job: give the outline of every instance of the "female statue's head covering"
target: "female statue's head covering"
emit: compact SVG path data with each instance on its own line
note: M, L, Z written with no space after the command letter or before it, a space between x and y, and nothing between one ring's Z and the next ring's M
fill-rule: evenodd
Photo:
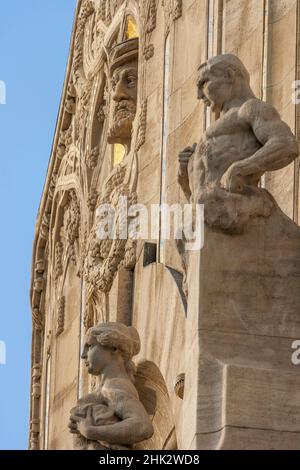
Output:
M128 360L139 353L140 349L140 340L139 335L137 331L134 327L125 325L121 323L113 322L107 322L96 326L89 329L87 335L94 337L101 346L110 348L114 348L118 350L124 358L124 359Z
M131 359L140 352L140 340L138 332L134 327L115 322L106 322L89 329L86 336L91 336L96 339L99 344L103 347L117 350L123 358L126 370L131 381L134 383L135 379L136 368Z

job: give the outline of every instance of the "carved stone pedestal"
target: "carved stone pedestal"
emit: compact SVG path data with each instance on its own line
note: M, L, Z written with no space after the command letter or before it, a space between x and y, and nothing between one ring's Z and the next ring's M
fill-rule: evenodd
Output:
M275 206L269 218L258 217L250 222L243 235L230 235L205 228L205 244L201 252L190 252L188 279L189 290L185 388L184 398L183 449L300 449L300 367L292 364L292 342L300 338L300 229Z

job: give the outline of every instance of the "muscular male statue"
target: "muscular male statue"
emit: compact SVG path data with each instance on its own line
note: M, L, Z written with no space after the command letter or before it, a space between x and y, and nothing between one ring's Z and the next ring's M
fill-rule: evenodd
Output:
M236 56L229 54L214 56L199 67L198 98L203 100L206 106L210 106L213 112L220 114L220 118L206 130L199 143L185 149L179 155L179 169L178 180L188 199L195 203L204 203L206 208L206 220L211 226L225 230L240 231L241 227L251 216L269 216L272 199L266 191L258 189L260 178L266 172L280 169L291 163L298 155L298 148L296 140L288 125L282 121L274 107L256 98L250 86L250 79L248 71Z

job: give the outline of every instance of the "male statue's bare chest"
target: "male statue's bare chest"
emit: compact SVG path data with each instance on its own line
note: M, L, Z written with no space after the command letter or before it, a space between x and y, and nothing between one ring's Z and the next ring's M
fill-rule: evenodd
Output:
M234 108L222 116L207 129L203 135L197 147L192 164L193 166L194 177L203 184L211 182L217 183L232 163L243 159L252 154L257 149L257 141L253 132L246 120L241 117L239 113L239 108Z
M207 128L204 134L204 140L208 141L219 138L227 138L231 139L235 135L239 136L245 132L250 134L251 130L248 123L240 116L239 111L240 108L234 108L229 111L218 119Z

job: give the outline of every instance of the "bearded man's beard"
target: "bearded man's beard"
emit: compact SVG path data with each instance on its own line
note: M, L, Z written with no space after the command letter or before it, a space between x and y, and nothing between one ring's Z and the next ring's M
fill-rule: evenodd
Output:
M127 100L123 100L115 106L113 119L113 123L109 131L108 138L108 143L114 143L120 139L129 138L131 137L132 125L135 117L136 111L136 104L132 101Z

